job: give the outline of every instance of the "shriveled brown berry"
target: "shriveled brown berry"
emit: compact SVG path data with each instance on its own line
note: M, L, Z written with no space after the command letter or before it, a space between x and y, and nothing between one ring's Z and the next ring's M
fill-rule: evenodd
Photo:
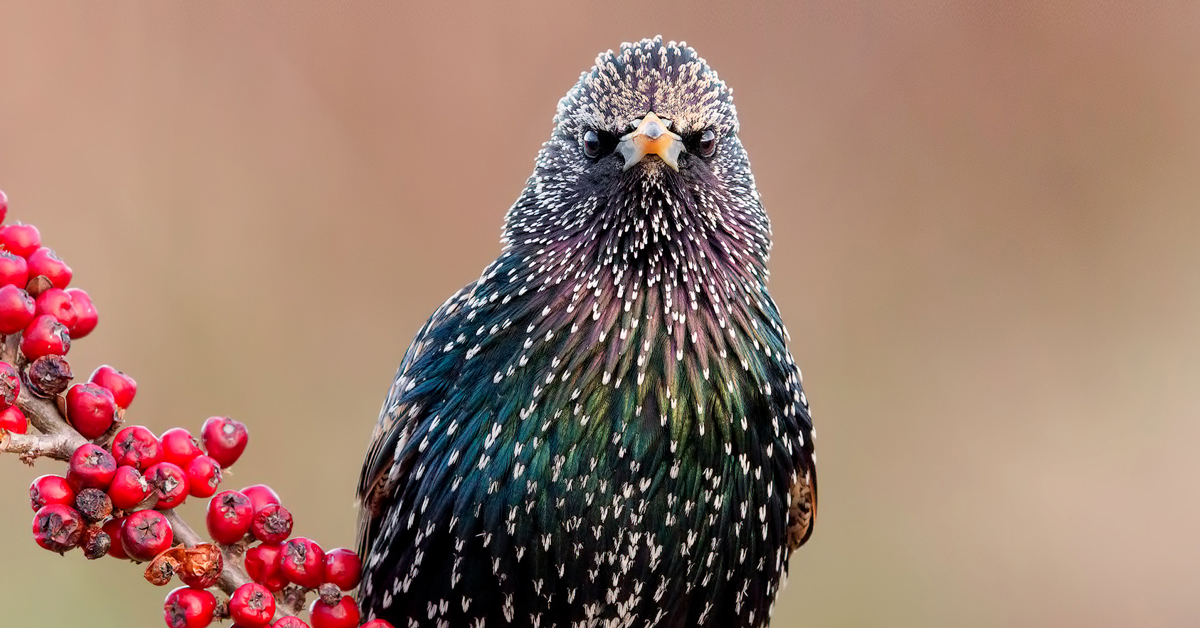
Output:
M143 575L147 581L156 586L164 586L169 583L182 563L185 549L181 546L168 549L155 556L148 564Z
M215 585L221 574L224 565L223 556L219 548L215 545L206 543L184 550L183 562L177 570L177 574L182 582L193 588L204 589Z
M29 389L31 393L40 398L49 398L62 393L68 386L73 377L73 373L70 365L64 357L57 355L47 355L38 358L31 363L26 375Z
M111 499L105 491L95 488L84 488L77 494L75 502L76 508L87 521L93 523L102 522L112 516L113 504Z
M82 541L80 546L86 558L90 560L96 560L108 554L111 550L112 540L109 534L101 528L95 527L90 527L84 532Z

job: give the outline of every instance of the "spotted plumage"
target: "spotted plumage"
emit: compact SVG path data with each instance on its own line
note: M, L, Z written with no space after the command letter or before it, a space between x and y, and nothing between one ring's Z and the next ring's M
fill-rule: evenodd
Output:
M434 313L408 350L381 412L359 485L364 573L358 598L366 616L387 619L397 626L718 627L765 626L793 551L808 539L817 506L811 418L798 370L786 346L787 333L766 287L770 231L742 145L730 90L691 48L654 38L605 53L559 103L553 135L539 153L534 174L506 217L502 252L477 281L454 295Z

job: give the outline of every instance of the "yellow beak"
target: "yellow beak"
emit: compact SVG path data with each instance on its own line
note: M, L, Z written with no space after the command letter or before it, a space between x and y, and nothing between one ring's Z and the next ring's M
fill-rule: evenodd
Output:
M646 155L655 154L668 166L678 172L678 155L685 150L680 136L668 130L667 125L655 113L651 112L638 122L635 130L621 137L617 150L625 159L623 170L628 170L643 159Z

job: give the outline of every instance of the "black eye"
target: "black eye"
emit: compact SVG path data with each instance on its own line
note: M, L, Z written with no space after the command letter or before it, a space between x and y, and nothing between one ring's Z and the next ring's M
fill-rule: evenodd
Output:
M584 151L587 157L591 158L595 158L599 156L602 148L600 135L594 130L587 130L583 136L582 142Z
M697 145L697 151L700 156L707 158L712 156L715 152L717 145L717 137L714 131L710 129L706 129L702 133Z

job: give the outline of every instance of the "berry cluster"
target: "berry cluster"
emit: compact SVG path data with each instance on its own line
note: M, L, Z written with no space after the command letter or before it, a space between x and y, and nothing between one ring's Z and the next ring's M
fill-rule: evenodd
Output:
M167 594L163 619L171 628L203 628L217 619L231 618L237 626L294 628L310 626L297 617L310 593L318 593L308 610L312 628L353 628L361 618L350 592L358 585L361 564L355 552L345 549L324 550L311 539L292 536L293 518L274 490L262 484L218 493L223 471L237 462L250 440L245 425L227 417L211 417L203 423L198 440L187 429L171 428L157 436L148 427L124 424L125 414L136 395L138 385L131 377L107 365L97 368L85 382L72 385L73 372L65 357L73 340L87 336L97 325L96 309L85 291L68 287L74 273L53 251L41 246L40 233L31 225L3 225L8 199L0 190L0 372L0 453L18 453L28 462L41 455L69 462L66 474L38 476L30 487L34 539L41 547L62 554L79 547L88 560L106 556L146 563L145 579L164 586L177 576L183 585ZM174 510L189 498L210 498L205 523L214 543L205 543ZM364 627L391 628L385 621L371 620Z
M222 491L210 500L206 517L207 528L211 537L223 546L238 545L245 548L244 567L252 582L241 585L230 598L229 613L238 625L248 628L268 625L276 611L276 596L301 600L308 591L317 590L320 594L309 609L312 628L351 628L359 625L359 613L353 599L342 592L352 591L358 585L361 566L358 555L349 549L336 549L326 552L313 540L303 537L291 537L293 518L274 490L264 485L256 485L237 491ZM284 617L274 626L303 627L309 625L295 617Z

